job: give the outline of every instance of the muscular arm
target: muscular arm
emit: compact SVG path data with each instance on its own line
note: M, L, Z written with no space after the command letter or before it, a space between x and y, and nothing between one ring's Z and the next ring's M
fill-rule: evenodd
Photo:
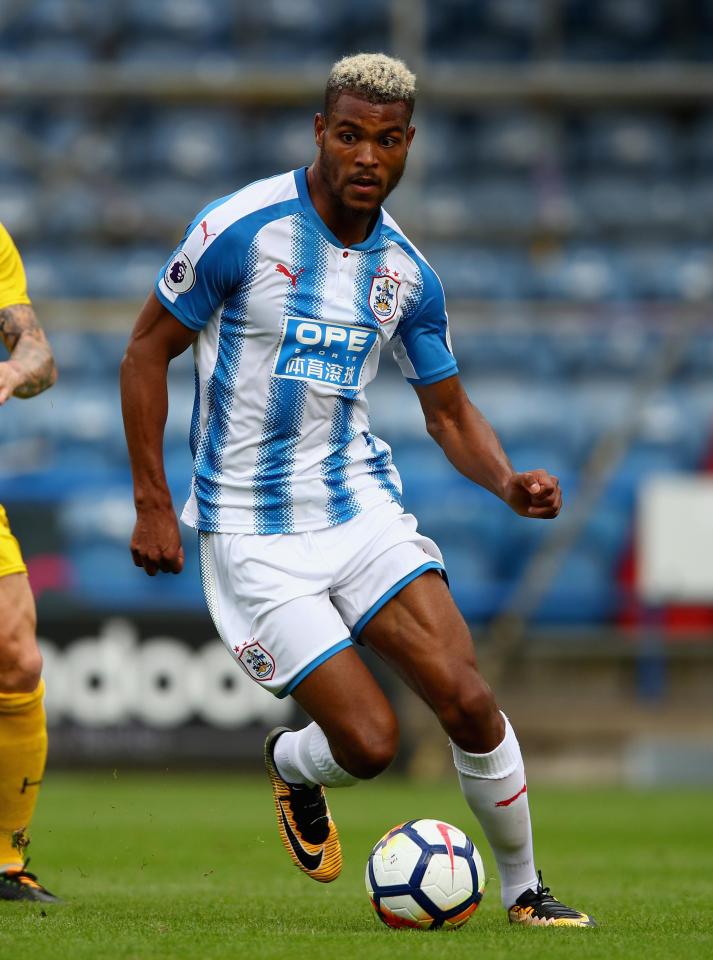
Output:
M490 424L470 401L458 377L453 376L431 385L415 388L424 413L428 432L441 447L450 461L463 475L500 497L516 512L524 516L548 519L557 516L561 508L561 495L557 478L551 476L544 470L535 470L524 473L515 472Z
M26 304L16 304L0 309L0 335L10 355L9 360L0 363L0 405L6 402L9 397L28 398L36 395L53 385L58 377L50 346L31 306Z
M123 419L133 478L137 520L131 543L131 550L134 562L152 576L159 570L179 573L183 566L183 555L177 521L173 508L164 470L163 439L168 407L167 371L170 361L188 348L198 334L183 325L151 293L139 314L121 365L120 377Z

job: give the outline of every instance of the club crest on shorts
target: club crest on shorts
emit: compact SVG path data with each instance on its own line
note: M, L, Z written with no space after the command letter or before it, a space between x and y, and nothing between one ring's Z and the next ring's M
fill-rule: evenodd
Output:
M173 258L167 267L164 276L164 280L168 288L173 292L177 294L182 294L188 292L193 286L195 282L195 271L190 259L185 252L182 251Z
M386 273L380 273L372 278L369 296L369 305L374 315L381 324L387 323L393 318L398 307L398 301L400 281Z
M253 642L244 646L240 651L238 658L240 662L249 674L253 676L257 681L263 682L269 680L273 677L275 670L275 662L272 656L257 642Z

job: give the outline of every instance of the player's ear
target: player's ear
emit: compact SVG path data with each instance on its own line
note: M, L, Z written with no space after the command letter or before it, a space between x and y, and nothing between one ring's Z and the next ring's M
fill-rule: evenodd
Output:
M314 120L315 143L321 148L323 138L327 123L325 116L320 113L316 113Z
M411 144L413 140L416 130L415 126L411 125L407 128L406 139L406 146L407 150L410 149Z

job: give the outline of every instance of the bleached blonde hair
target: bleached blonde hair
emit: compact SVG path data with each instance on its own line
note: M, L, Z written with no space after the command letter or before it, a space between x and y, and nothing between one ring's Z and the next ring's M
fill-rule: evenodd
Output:
M325 116L341 92L349 92L372 103L381 103L404 102L409 106L409 113L413 110L416 92L416 77L402 61L388 56L382 53L361 53L342 58L333 65L328 78L325 91Z

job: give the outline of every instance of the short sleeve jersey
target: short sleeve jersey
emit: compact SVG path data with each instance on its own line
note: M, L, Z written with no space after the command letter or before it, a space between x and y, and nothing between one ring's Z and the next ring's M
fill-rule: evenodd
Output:
M0 222L0 309L16 304L30 304L31 302L28 296L24 268L18 251L10 235L4 225Z
M403 374L413 384L431 384L458 372L451 349L443 289L435 272L384 210L367 240L346 249L321 220L310 199L305 168L254 183L207 206L188 227L185 236L160 273L155 288L158 298L181 323L199 332L194 347L196 393L190 435L194 466L191 491L181 519L200 530L213 532L286 533L318 529L342 523L388 499L401 503L401 483L388 445L370 433L365 387L376 375L381 349L391 342Z

